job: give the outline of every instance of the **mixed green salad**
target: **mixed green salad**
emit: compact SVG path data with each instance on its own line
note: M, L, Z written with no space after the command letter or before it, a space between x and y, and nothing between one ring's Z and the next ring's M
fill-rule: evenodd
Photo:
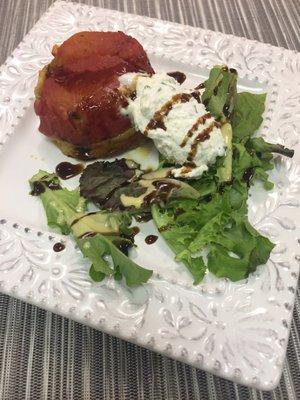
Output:
M210 72L209 78L204 84L203 102L208 110L222 125L222 131L227 147L225 156L220 158L199 178L187 181L172 178L169 173L174 166L162 158L157 171L145 172L133 161L122 159L111 162L98 161L87 166L80 177L80 186L74 190L64 189L57 174L40 171L30 179L31 194L39 196L43 203L49 226L58 230L65 235L72 235L81 251L91 262L90 275L95 282L112 275L116 280L124 279L129 287L147 283L153 272L136 264L130 257L130 248L134 246L134 238L137 231L134 226L134 221L153 219L160 233L174 253L176 261L183 263L193 276L194 284L200 283L206 272L235 281L245 278L260 265L266 263L275 244L263 236L249 223L247 201L250 186L259 179L267 191L273 188L273 183L269 181L268 172L274 167L272 154L276 153L289 157L293 157L293 151L278 144L267 143L262 137L255 137L255 133L262 123L266 94L237 93L237 72L222 66L216 66ZM87 211L89 201L97 206L99 211L91 213Z

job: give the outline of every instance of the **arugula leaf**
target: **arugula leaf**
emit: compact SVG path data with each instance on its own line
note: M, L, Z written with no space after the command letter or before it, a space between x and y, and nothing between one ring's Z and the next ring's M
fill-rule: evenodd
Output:
M254 94L246 92L242 92L237 94L231 121L232 124L233 136L234 141L243 143L247 141L255 132L260 126L263 120L262 115L265 109L265 104L266 94Z
M234 175L236 179L242 180L245 169L246 170L254 166L253 159L252 155L249 153L244 145L239 143L235 143L234 146L234 158L233 156L234 162L233 167L234 171Z
M200 179L194 180L190 180L190 184L193 188L197 190L199 194L199 198L202 198L208 196L213 193L217 190L217 185L213 178L210 176L208 172L204 172ZM185 201L183 198L182 200L183 204Z
M273 153L277 153L289 157L293 157L294 151L279 144L272 144L265 141L262 137L248 139L245 145L239 144L235 144L235 148L239 153L235 164L236 176L240 171L240 175L244 173L247 168L252 170L252 181L256 179L262 182L266 190L270 190L274 187L273 183L269 181L267 171L273 169L274 165L272 162L273 158Z
M252 138L248 141L246 145L250 152L253 151L260 154L260 157L265 157L270 153L277 153L285 156L291 158L294 154L294 150L286 148L283 145L270 143L266 142L262 137L258 137L256 138ZM272 156L270 156L271 160Z
M31 178L30 183L32 194L41 197L47 217L49 226L54 226L59 228L63 234L72 233L76 241L84 256L88 257L92 263L90 270L90 275L93 280L100 281L106 276L110 276L115 275L119 280L123 275L127 284L130 286L142 284L148 280L153 272L139 266L127 257L120 249L129 248L133 246L133 230L130 226L132 218L128 213L115 212L111 213L104 212L86 213L86 202L80 195L79 189L69 190L61 187L58 177L54 174L50 174L44 171L38 171L40 172ZM108 262L105 256L111 256L113 263L113 267Z
M224 208L225 212L232 213L230 212L237 211L243 215L247 215L247 209L248 189L247 185L244 181L234 180L231 186L227 187L223 192L223 196Z
M272 155L269 157L258 157L256 153L252 151L250 152L243 144L237 143L234 146L234 164L233 162L234 176L235 178L241 181L246 181L249 186L256 179L260 180L263 184L265 189L269 190L273 188L273 183L269 181L269 177L266 171L272 170L273 165L270 161L270 157L272 160Z

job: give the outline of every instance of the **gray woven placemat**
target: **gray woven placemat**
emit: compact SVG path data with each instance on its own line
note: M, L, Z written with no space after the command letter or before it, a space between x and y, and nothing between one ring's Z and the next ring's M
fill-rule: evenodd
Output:
M300 355L300 292L298 288L287 358L282 378L277 389L271 392L260 392L240 386L120 340L0 294L0 400L37 399L99 399L103 400L112 399L180 399L223 400L270 399L293 400L300 399L300 371L299 367ZM159 1L147 0L113 0L93 1L85 0L84 3L155 17L238 35L299 51L299 42L300 0L163 0ZM54 0L0 0L0 58L1 64L47 8L52 4Z

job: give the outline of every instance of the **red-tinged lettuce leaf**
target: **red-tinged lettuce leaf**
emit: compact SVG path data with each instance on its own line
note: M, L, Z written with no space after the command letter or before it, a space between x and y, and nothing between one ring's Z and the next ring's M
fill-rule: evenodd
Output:
M146 193L146 188L142 186L136 181L128 184L128 185L120 187L115 190L107 197L106 201L102 204L102 208L108 210L117 210L125 208L121 200L122 195L138 198ZM138 209L141 211L147 211L149 207L145 204ZM135 207L129 207L126 209L132 209Z
M195 199L199 197L199 192L186 182L175 179L168 178L169 168L159 170L142 175L138 169L133 169L129 168L124 160L118 160L111 162L97 162L88 166L81 176L80 183L81 193L86 199L90 200L103 209L110 210L127 210L144 212L150 211L151 204L157 203L164 206L171 198L188 198Z
M91 164L83 171L80 180L80 192L83 197L91 201L100 207L105 208L105 204L113 195L116 190L120 190L121 187L129 184L136 174L136 170L128 166L125 159L120 159L113 162L102 161ZM117 208L112 204L110 204L112 209Z

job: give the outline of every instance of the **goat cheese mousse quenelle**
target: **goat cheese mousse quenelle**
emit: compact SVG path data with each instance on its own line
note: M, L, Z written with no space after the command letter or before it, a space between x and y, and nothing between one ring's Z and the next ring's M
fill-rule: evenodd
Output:
M221 131L221 126L207 110L201 100L201 90L184 90L176 79L165 73L157 73L150 76L136 73L127 73L119 77L120 83L124 93L128 92L128 106L121 110L123 114L129 116L136 130L152 139L157 149L164 157L178 166L171 171L173 176L177 178L194 178L199 177L215 162L217 157L225 154L226 144Z

